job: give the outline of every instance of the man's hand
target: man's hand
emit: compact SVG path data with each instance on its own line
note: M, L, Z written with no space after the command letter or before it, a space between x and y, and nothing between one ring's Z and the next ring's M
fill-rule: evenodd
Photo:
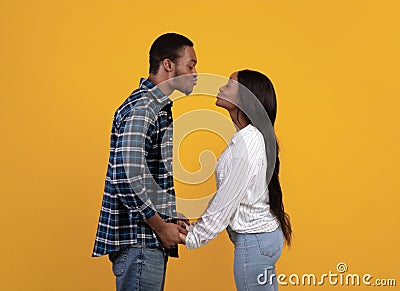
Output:
M180 232L185 235L188 233L186 229L179 225L172 223L168 223L163 220L159 215L160 214L156 214L148 220L146 222L159 237L164 248L169 249L182 241L180 236Z
M163 245L166 249L168 249L176 245L181 242L181 235L184 234L186 238L187 230L179 225L172 223L165 223L164 227L157 233Z

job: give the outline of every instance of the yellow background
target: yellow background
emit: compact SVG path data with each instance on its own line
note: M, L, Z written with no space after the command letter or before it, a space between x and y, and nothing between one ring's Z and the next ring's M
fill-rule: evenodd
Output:
M284 250L278 265L278 273L292 274L336 272L336 263L345 262L352 273L370 273L376 278L396 278L399 286L400 192L399 79L399 1L310 1L150 1L61 1L4 1L0 3L1 129L1 245L0 290L113 290L114 280L107 257L91 258L106 171L111 123L114 111L137 85L140 77L147 77L149 46L158 35L171 31L185 34L193 40L198 57L198 72L227 75L238 69L249 68L260 70L270 76L275 85L279 103L276 129L281 145L281 179L286 209L291 215L294 231L293 248ZM232 268L233 248L224 232L208 245L191 253L181 247L181 259L169 261L166 290L234 290ZM322 287L280 287L284 289L308 290L313 289L340 290L346 287L326 285ZM222 150L220 142L209 145L211 149Z

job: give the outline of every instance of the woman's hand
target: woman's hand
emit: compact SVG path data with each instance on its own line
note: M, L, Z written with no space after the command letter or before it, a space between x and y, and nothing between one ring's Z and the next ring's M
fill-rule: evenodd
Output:
M188 218L183 214L179 212L177 212L177 218L178 222L183 222L188 225L190 224L190 222ZM185 227L184 225L183 227Z
M186 230L186 232L180 232L179 235L180 240L180 244L186 245L186 237L187 233L190 223L189 219L184 215L183 214L178 212L178 216L177 225Z
M181 241L179 242L184 245L186 244L186 235L181 233L179 234L180 238Z

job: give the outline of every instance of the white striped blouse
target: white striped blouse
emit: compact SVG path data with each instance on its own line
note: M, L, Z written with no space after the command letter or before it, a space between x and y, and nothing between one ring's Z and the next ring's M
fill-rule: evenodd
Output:
M269 201L269 195L266 178L266 171L267 163L264 140L260 131L252 125L249 125L234 134L227 147L218 160L216 168L217 192L211 200L207 208L200 218L188 228L189 232L186 238L186 245L187 249L194 249L206 244L229 225L231 229L239 233L251 233L270 232L276 229L279 225L277 218L270 212Z

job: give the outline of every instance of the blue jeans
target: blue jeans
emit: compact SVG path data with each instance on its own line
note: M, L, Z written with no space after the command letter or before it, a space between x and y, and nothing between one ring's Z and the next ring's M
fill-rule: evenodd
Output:
M279 226L277 229L271 232L259 233L238 233L228 229L228 232L231 239L235 246L234 263L234 276L237 290L242 291L253 290L274 291L278 290L278 285L276 275L275 264L279 258L283 249L284 241L283 232Z
M112 263L112 269L116 279L116 291L162 291L164 288L165 274L168 257L164 251L160 249L153 249L141 246L130 246L114 253L109 254L109 258Z

